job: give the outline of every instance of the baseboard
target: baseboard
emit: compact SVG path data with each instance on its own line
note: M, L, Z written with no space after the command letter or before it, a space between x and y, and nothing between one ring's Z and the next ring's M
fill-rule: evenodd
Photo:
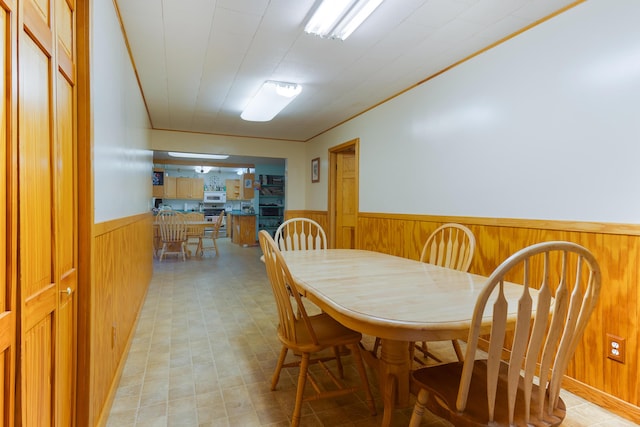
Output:
M605 393L593 387L578 381L570 377L565 376L562 383L562 388L595 404L607 410L635 423L640 423L640 408L611 395Z

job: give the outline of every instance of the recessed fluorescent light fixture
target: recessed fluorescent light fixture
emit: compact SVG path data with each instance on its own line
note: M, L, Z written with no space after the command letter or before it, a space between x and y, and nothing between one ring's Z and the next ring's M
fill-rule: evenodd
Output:
M317 35L324 38L339 39L344 40L359 27L376 8L381 4L383 0L323 0L305 27L304 31L308 33Z
M193 153L177 152L168 152L168 155L172 157L185 158L209 159L227 159L230 155L208 154Z
M269 121L285 108L302 90L301 86L294 83L271 81L265 81L260 89L241 114L241 118L248 121L256 121L260 122Z

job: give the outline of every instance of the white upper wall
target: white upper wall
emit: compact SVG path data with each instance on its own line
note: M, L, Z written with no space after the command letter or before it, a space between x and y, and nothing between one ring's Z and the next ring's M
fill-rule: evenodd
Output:
M327 210L327 149L357 137L360 141L360 212L373 212L634 223L640 222L640 198L636 190L640 180L640 55L640 0L590 0L452 69L412 90L314 139L310 144L306 162L315 157L321 156L321 185L307 183L307 210Z
M93 0L92 5L91 28L91 92L93 123L94 200L95 206L94 221L97 223L150 211L152 191L151 185L152 153L149 149L149 123L147 113L125 44L120 25L111 0Z

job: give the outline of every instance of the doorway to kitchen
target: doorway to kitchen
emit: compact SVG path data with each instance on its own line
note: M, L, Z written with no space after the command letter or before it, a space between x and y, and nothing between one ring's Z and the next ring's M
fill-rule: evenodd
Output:
M329 239L331 247L338 248L355 248L357 240L357 220L359 201L359 139L357 138L329 149Z

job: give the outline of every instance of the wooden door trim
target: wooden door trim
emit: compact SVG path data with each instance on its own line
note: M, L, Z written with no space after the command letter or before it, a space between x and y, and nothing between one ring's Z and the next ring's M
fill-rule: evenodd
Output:
M93 285L95 281L95 272L93 267L94 241L94 197L92 116L90 78L90 58L91 2L79 1L76 5L76 42L77 134L77 166L78 239L77 244L82 250L78 252L77 337L76 409L76 426L96 425L97 417L91 403L93 385L96 376L93 368L95 364L91 354L94 322L92 321L93 307Z
M19 313L17 296L18 276L18 122L18 70L17 63L18 41L18 6L16 0L1 1L8 29L5 27L5 69L3 75L4 83L5 127L5 147L2 155L5 191L4 195L5 199L4 212L5 217L4 230L5 273L4 295L5 305L0 316L0 349L4 358L4 401L0 403L5 413L0 416L0 423L12 427L15 423L16 399L16 374L19 362L17 356L19 351L18 334Z
M346 151L353 151L355 155L355 161L356 175L355 179L357 188L355 206L359 207L359 143L359 138L355 138L328 149L329 160L328 193L328 225L329 223L328 244L329 248L335 248L336 228L336 191L337 179L336 175L337 161L338 153ZM355 213L356 219L356 225L354 233L355 242L357 242L358 231L357 222L359 208L358 208Z

